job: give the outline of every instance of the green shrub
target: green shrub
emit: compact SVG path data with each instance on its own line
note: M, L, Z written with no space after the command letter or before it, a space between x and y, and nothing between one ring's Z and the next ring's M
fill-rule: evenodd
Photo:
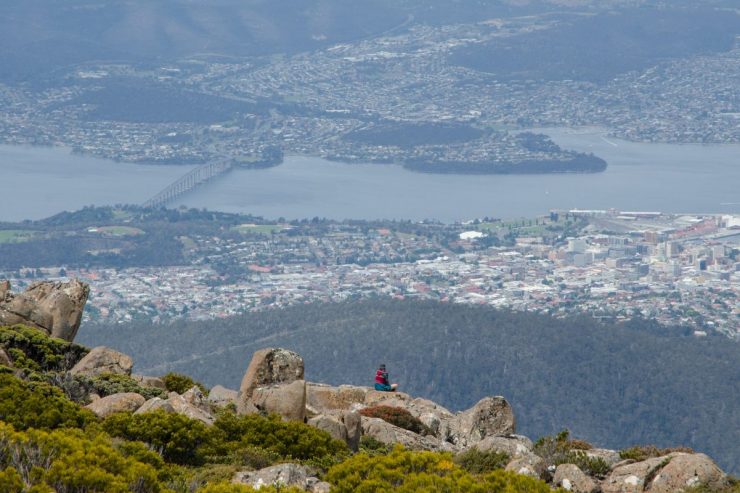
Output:
M578 439L570 439L569 442L569 448L572 450L589 450L593 449L593 445L586 441Z
M235 464L257 470L267 467L276 463L280 460L280 456L274 452L269 451L258 447L248 446L239 448L231 454L233 464Z
M127 392L134 392L142 395L145 399L149 399L153 397L159 397L166 398L166 393L164 390L150 387L143 387L131 377L127 375L108 373L104 373L93 377L77 377L82 384L88 386L90 392L96 393L102 397L118 393Z
M551 493L549 486L544 482L508 471L497 470L481 476L471 474L455 464L450 453L422 452L411 452L398 445L389 455L371 457L364 453L360 453L331 468L326 475L326 480L332 484L332 491L337 493L352 492L397 492L438 491L468 493Z
M25 486L22 478L20 474L17 470L11 467L7 467L6 469L0 472L0 493L13 493L22 492Z
M72 368L89 350L82 346L49 336L42 330L21 325L0 327L0 347L4 348L13 361L13 367L38 372L65 372Z
M190 389L194 386L196 386L202 391L204 395L208 395L208 390L202 383L198 382L187 376L179 373L169 372L162 377L162 379L168 392L177 392L178 394L182 394Z
M134 441L122 440L118 442L114 442L115 448L126 457L130 457L140 462L151 465L153 467L158 470L162 469L164 466L164 462L160 454L153 451L144 442Z
M589 457L585 452L578 450L574 450L566 454L566 455L557 465L564 463L570 463L576 465L585 473L591 476L603 479L609 473L610 468L607 462L603 459L599 457Z
M392 449L390 446L378 440L371 436L363 435L360 440L360 450L365 453L371 456L378 455L385 455L389 453Z
M200 466L207 461L217 463L264 467L282 459L313 461L318 465L331 465L348 454L348 450L344 442L334 440L325 432L301 423L283 422L278 416L262 417L257 415L239 416L223 412L211 427L181 415L159 411L141 414L119 413L107 417L102 424L102 429L113 436L142 442L161 454L165 461L176 464Z
M279 416L273 415L266 417L255 415L237 416L230 413L220 413L213 426L211 443L207 455L222 456L256 448L275 454L284 459L305 460L324 460L348 454L348 449L345 443L334 439L326 432L298 422L283 422Z
M161 454L165 461L186 465L202 465L204 461L202 446L210 440L210 433L206 425L201 422L176 413L168 413L162 410L158 410L153 412L135 415L130 413L116 413L106 418L102 425L103 430L115 437L144 442Z
M454 462L468 472L475 474L480 474L492 471L498 469L504 468L510 459L508 454L504 452L490 451L481 451L474 447L472 447L467 450L456 455L454 459Z
M562 431L555 436L544 436L537 440L534 445L534 453L543 458L548 465L574 464L580 468L584 473L598 477L604 477L609 471L609 466L602 458L590 458L585 451L593 447L589 443L581 440L571 440L567 429Z
M363 416L378 418L382 419L387 422L404 429L423 435L429 435L433 434L431 430L417 418L405 409L398 407L379 405L377 406L363 408L360 412Z
M659 457L675 452L682 452L691 453L695 452L691 448L685 447L663 448L659 448L653 445L638 445L620 451L619 454L621 459L631 459L637 461L642 461L650 458Z
M10 424L18 430L33 428L51 429L65 427L82 427L91 422L97 421L95 415L66 398L61 390L45 382L31 382L23 381L11 374L0 373L0 420Z
M17 432L9 425L0 422L0 487L0 491L30 491L34 492L71 491L102 491L114 493L143 492L155 493L163 490L154 468L131 457L126 457L113 447L110 438L105 435L86 436L81 430L57 430L49 432L31 429L24 432ZM16 488L19 478L25 487ZM24 490L30 484L35 486Z

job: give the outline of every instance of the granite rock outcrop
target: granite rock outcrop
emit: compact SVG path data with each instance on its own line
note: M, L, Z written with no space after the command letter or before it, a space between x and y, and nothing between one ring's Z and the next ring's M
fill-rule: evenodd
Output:
M15 294L11 290L10 282L4 280L0 284L0 325L22 324L43 330L52 337L60 338L70 342L74 340L80 325L85 304L89 295L89 285L75 279L68 282L57 282L45 281L34 283L24 292Z

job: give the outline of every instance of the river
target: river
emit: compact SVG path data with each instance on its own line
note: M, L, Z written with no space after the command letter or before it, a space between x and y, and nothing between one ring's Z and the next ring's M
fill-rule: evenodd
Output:
M72 154L70 149L61 147L35 147L0 145L0 188L2 195L0 202L0 221L18 221L26 219L41 219L66 210L76 210L89 205L139 204L145 201L192 168L192 166L158 166L118 163L111 160Z
M414 173L395 165L343 164L306 156L287 156L283 164L274 168L255 170L236 170L181 198L177 205L259 215L269 218L310 218L315 216L338 219L437 219L448 222L486 216L503 218L528 217L544 214L553 208L607 209L690 212L740 213L740 145L649 144L628 142L608 137L598 129L540 129L564 148L593 153L607 160L608 168L604 173L552 175L439 175ZM0 220L44 217L64 209L73 209L90 204L141 203L178 176L185 173L190 167L132 165L70 155L67 150L0 146L0 181L6 196L0 207Z

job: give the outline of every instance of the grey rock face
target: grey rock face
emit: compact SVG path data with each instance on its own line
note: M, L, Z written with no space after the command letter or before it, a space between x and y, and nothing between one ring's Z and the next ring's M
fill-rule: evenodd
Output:
M241 414L253 412L251 401L255 388L278 384L288 384L304 378L304 363L302 358L295 352L280 348L266 348L255 352L243 378L240 387L237 407L237 411Z
M214 405L223 407L232 403L236 404L238 396L238 392L234 390L226 388L220 385L216 385L211 389L207 398L208 402Z
M93 349L70 370L71 375L79 375L91 377L106 373L110 373L126 375L130 375L133 365L133 360L127 355L106 347L100 346Z
M198 386L194 386L182 394L182 398L188 403L192 405L201 409L207 410L209 407L207 400L205 396Z
M592 493L598 490L598 484L574 464L560 464L557 468L553 477L553 484L566 490L576 493Z
M504 469L515 472L519 474L526 475L535 478L541 478L545 472L546 464L544 460L538 456L532 453L527 453L519 456L510 461Z
M145 403L145 398L139 394L135 393L117 393L101 398L94 401L85 407L93 412L100 417L105 417L114 413L126 411L135 411Z
M174 413L175 411L174 407L166 400L162 399L158 397L153 397L145 402L145 403L134 412L134 414L142 414L155 411L161 409L168 413Z
M284 463L258 470L259 471L249 471L237 472L231 483L243 484L248 485L256 489L269 486L290 487L297 487L304 490L313 492L326 491L324 485L316 478L308 467L302 465L290 463Z
M677 453L671 459L652 480L649 486L649 491L656 493L668 493L684 491L689 488L701 485L707 486L713 491L727 486L727 477L719 467L706 455L699 453L695 454Z
M521 435L507 435L503 436L488 436L473 446L483 452L492 451L506 453L512 459L526 456L532 453L533 443L529 438Z
M140 414L162 410L168 413L177 413L202 422L207 425L212 425L215 420L214 416L208 411L206 402L202 398L202 394L198 388L198 392L187 393L180 395L174 392L170 393L166 400L156 397L150 399L141 405L135 412L135 414Z
M259 412L274 413L278 414L288 421L299 421L303 422L306 415L306 386L304 380L297 380L291 383L276 385L265 387L258 387L253 390L252 397L249 402ZM247 407L246 413L249 412Z
M312 414L322 414L333 411L340 411L349 410L358 405L364 406L366 394L371 390L366 387L343 385L336 387L324 384L314 383L309 382L307 385L307 407Z
M347 444L350 449L355 452L359 450L360 441L362 433L362 428L361 415L356 411L346 411L341 413L341 419L347 430Z
M670 456L651 458L643 461L616 466L607 477L602 484L602 489L603 493L642 493L646 488L646 480L658 473L670 459Z
M612 467L622 460L620 456L618 451L613 450L609 449L598 448L594 448L585 451L586 456L592 459L599 459L603 460L610 468Z
M362 428L363 434L372 437L381 442L388 445L393 445L398 443L411 450L453 451L454 447L450 444L430 436L422 436L391 424L379 418L370 418L362 416Z
M170 395L166 402L174 408L174 412L202 422L207 425L212 425L215 419L209 412L192 403L183 396L173 393L175 395Z
M51 336L72 342L79 328L85 303L89 295L89 286L76 279L65 283L55 282L39 282L32 285L23 293L15 294L11 293L9 283L5 280L0 287L0 325L23 324L43 330Z
M320 415L309 419L307 423L311 426L324 431L328 433L332 438L346 442L348 441L348 434L346 425L339 420L327 415Z
M516 430L515 418L511 406L502 396L484 398L471 408L455 416L449 425L448 440L462 448L479 442L488 436L507 435L514 434Z

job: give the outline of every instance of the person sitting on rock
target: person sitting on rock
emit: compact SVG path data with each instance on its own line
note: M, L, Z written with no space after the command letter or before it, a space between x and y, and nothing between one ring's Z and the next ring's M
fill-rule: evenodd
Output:
M382 391L387 391L392 392L396 390L398 384L390 384L385 364L381 364L376 372L375 381L375 390Z

